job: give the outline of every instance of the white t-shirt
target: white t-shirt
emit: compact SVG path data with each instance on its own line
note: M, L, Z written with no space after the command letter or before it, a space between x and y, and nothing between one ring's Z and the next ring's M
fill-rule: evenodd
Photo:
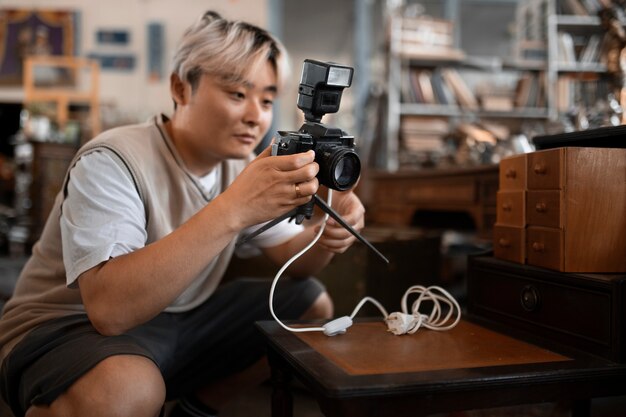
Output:
M63 204L60 222L63 238L64 263L67 274L67 286L73 285L80 274L104 261L133 251L145 246L147 237L145 211L130 174L112 159L117 157L105 151L95 151L81 157L71 170L67 190L67 196ZM288 240L302 231L304 227L285 220L242 245L237 250L237 255L241 257L253 256L260 253L260 248L273 247ZM207 193L212 189L218 178L215 170L198 180ZM263 225L262 224L244 230L240 235L241 239Z

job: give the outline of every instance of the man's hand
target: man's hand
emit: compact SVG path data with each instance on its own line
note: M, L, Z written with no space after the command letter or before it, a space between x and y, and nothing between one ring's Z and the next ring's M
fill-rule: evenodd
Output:
M243 228L271 220L295 208L308 202L317 191L319 183L316 177L319 170L318 164L314 162L315 156L314 151L288 155L271 156L271 146L263 151L256 159L251 162L224 193L220 197L229 199L229 204L240 225Z
M354 229L359 232L364 228L364 216L365 210L361 202L354 192L350 191L341 192L333 191L331 207ZM349 248L356 239L350 232L332 218L328 218L324 231L317 244L329 251L335 253L343 253ZM321 226L317 226L315 230L318 231Z

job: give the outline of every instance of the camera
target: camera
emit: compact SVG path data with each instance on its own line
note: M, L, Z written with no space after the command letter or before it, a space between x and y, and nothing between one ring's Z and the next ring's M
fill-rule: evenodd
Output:
M344 191L353 187L359 179L361 168L361 162L355 150L354 138L338 128L327 126L321 123L322 117L328 113L336 113L339 109L343 90L351 85L354 68L337 64L305 59L299 89L297 105L304 113L305 121L298 131L279 131L279 137L272 145L272 155L287 155L314 150L319 169L317 176L319 183L335 190ZM388 264L389 260L347 223L323 200L315 194L310 201L267 223L243 239L238 244L242 244L287 218L291 218L298 224L312 217L315 204L372 250Z
M361 168L361 162L355 150L354 137L349 135L341 129L324 125L320 121L326 113L336 113L339 109L343 90L351 85L353 73L353 68L337 64L305 59L299 88L297 106L304 112L305 122L297 132L278 131L279 136L272 147L272 155L284 155L305 152L309 150L315 150L315 161L319 166L318 181L323 185L335 190L342 191L348 190L354 186L359 179Z

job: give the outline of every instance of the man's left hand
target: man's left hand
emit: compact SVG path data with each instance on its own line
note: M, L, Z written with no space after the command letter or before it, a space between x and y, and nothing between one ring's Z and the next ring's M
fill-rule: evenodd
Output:
M331 207L354 229L359 232L364 228L364 216L365 210L363 205L354 192L350 191L341 192L333 191ZM328 217L324 231L317 244L329 251L335 253L344 253L352 244L356 239L349 231L331 217ZM321 226L316 226L316 232L317 232Z

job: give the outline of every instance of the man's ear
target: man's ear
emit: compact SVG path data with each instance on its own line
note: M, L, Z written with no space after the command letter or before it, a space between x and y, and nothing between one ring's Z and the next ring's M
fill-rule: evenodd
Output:
M186 100L186 95L185 93L186 87L185 83L181 80L177 74L173 73L170 76L170 89L172 98L177 105L185 104Z

